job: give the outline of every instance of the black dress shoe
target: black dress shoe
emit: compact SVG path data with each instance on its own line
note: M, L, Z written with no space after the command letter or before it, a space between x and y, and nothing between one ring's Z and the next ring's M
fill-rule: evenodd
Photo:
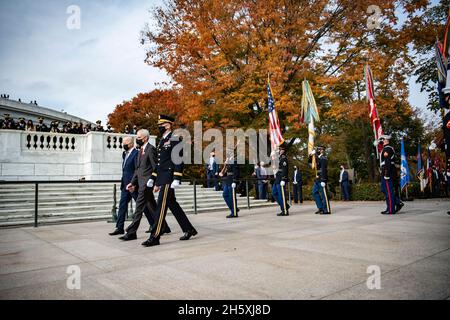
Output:
M389 214L389 212L387 211L382 211L381 214Z
M115 232L109 233L110 236L121 235L122 235L126 233L122 230L115 229L117 230L113 231Z
M159 238L155 238L151 237L150 238L142 243L143 246L148 247L159 245L160 245L160 241Z
M194 229L191 230L185 233L184 234L180 239L182 241L188 240L193 236L197 235L199 233Z
M285 216L285 214L281 212L282 213L277 213L277 216Z
M225 217L228 218L238 218L238 217L237 213L236 215L231 214Z
M135 234L127 234L123 236L118 239L125 241L135 240L137 239L137 235Z
M396 211L397 212L399 212L402 208L404 205L405 204L401 202L398 206L397 204Z
M324 211L321 209L319 209L319 210L314 213L316 214L320 214Z

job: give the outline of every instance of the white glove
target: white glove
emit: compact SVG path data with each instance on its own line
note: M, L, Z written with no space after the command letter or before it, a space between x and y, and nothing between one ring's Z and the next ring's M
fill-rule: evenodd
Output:
M313 155L317 154L316 153L316 150L312 150L310 154Z
M373 143L374 147L377 147L379 145L380 141L379 140L375 140Z
M173 180L172 185L171 183L171 188L174 189L178 188L180 185L180 181L178 180Z
M391 178L389 177L384 177L385 180L389 180Z
M281 181L280 184L283 188L285 185L285 181Z
M326 183L325 182L321 182L321 185L324 189L326 187Z
M236 183L232 183L232 185L231 185L234 190L236 187Z
M147 183L147 187L152 188L154 185L154 180L153 179L149 179Z

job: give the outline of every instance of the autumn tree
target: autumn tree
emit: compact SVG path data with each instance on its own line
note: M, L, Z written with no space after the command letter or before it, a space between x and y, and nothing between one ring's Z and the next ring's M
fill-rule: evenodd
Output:
M428 8L429 1L403 0L377 0L370 2L377 10L371 15L367 14L368 2L358 0L306 1L198 0L171 0L163 7L156 8L153 13L155 24L149 26L141 33L148 46L146 63L166 71L183 98L188 114L184 116L187 123L202 119L204 127L267 127L267 114L254 115L249 106L258 101L264 107L267 96L265 88L269 74L278 111L287 137L306 139L305 129L298 121L301 93L301 81L306 78L312 83L314 93L320 106L323 120L317 127L322 141L331 145L336 152L336 161L347 161L352 166L368 167L373 179L374 171L371 131L367 115L363 71L364 64L369 62L374 73L377 103L384 128L406 134L421 134L421 123L407 101L408 91L407 78L415 68L408 46L412 37L408 26L400 22L398 14L403 11L409 16ZM379 12L380 19L370 20Z
M125 101L116 107L113 113L111 113L108 117L111 124L117 131L122 132L127 124L131 128L135 125L139 128L147 128L152 134L157 135L158 133L157 125L158 115L163 114L173 115L180 114L185 114L184 105L183 101L180 97L179 92L173 89L157 90L159 89L146 93L141 93L129 101ZM178 119L178 124L183 125L183 118Z
M417 81L421 86L421 91L428 93L429 99L427 107L433 111L438 111L440 107L438 99L437 86L438 76L437 74L434 45L437 40L443 40L445 28L445 22L449 13L450 7L450 0L438 0L435 5L429 5L419 12L408 12L408 17L406 21L404 29L411 35L412 41L411 41L414 59L416 67L413 74L417 77Z

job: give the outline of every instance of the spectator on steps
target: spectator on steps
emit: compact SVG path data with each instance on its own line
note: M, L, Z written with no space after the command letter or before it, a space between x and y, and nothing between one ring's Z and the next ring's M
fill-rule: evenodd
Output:
M32 132L36 131L32 120L30 120L32 119L28 120L26 127L26 131Z

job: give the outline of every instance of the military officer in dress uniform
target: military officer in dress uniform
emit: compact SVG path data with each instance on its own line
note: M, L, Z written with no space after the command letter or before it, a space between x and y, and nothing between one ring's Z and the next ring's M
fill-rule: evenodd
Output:
M36 131L39 132L49 132L50 130L46 124L44 122L44 118L40 117L38 120L38 124L36 126Z
M384 134L379 139L383 144L383 149L380 156L381 183L381 190L385 195L386 202L387 206L386 210L382 211L381 214L396 214L396 198L394 189L395 169L395 151L393 147L389 145L391 137L390 135Z
M238 212L240 211L238 207L236 193L237 179L239 179L239 167L236 160L234 156L234 150L228 151L228 156L225 163L223 168L219 175L222 179L223 191L222 195L227 205L231 212L226 218L238 218Z
M172 125L175 120L171 117L163 115L159 115L158 126L161 137L157 150L158 152L158 161L156 166L156 170L152 173L152 177L147 184L148 187L154 187L154 192L159 192L155 215L157 218L154 225L149 239L141 244L146 247L159 245L160 241L161 231L168 207L175 217L181 228L184 233L180 240L188 240L193 236L197 235L197 232L188 219L185 213L177 201L175 195L175 188L179 187L181 182L183 168L182 157L182 148L178 154L172 155L172 151L182 140L178 137L173 135L172 130Z
M101 123L101 120L97 120L96 122L97 126L95 127L95 131L98 132L103 132L105 131Z
M16 124L12 118L11 119L10 114L4 114L4 119L5 117L3 124L3 129L16 129Z
M26 123L24 118L22 117L23 118L19 118L19 120L17 124L17 128L15 129L25 131L26 129Z
M316 167L317 165L317 173L315 182L313 188L313 197L316 203L318 210L314 213L319 214L331 214L331 208L327 191L328 173L327 166L328 168L328 161L325 154L325 146L317 146L317 154L318 152ZM313 157L317 156L314 150L308 162L312 163Z
M274 183L272 187L272 194L275 199L280 206L281 212L276 215L279 216L288 216L290 207L287 201L286 184L288 180L288 159L286 153L286 144L284 143L279 146L279 161L278 168L275 174L275 179Z

